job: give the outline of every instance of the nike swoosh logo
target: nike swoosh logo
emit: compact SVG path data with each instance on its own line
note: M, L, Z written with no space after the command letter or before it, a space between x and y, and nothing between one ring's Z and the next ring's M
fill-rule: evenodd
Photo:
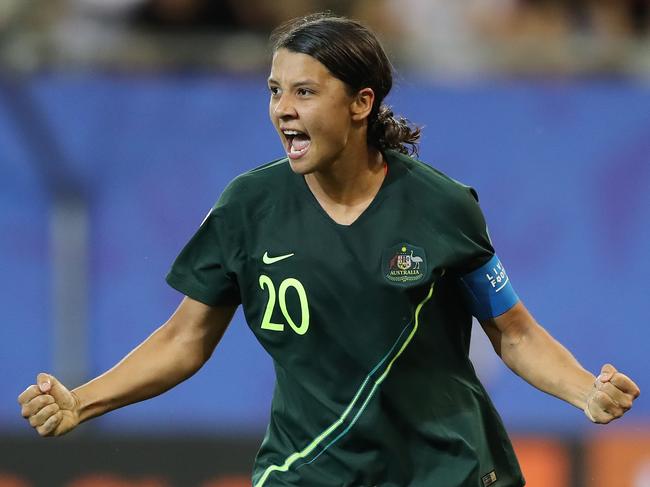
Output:
M295 255L292 253L275 257L270 257L266 251L262 259L264 264L272 264L291 257Z

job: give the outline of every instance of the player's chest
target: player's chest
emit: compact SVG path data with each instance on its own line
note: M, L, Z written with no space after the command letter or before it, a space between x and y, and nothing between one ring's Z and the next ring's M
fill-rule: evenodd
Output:
M391 211L389 207L371 217L362 218L350 226L338 225L309 208L299 208L285 215L272 213L265 219L249 229L244 258L238 271L238 280L241 289L244 307L250 320L260 323L261 328L276 319L282 320L300 333L308 327L299 325L314 317L337 314L342 317L365 316L368 320L380 318L387 313L401 323L428 291L429 287L444 270L447 253L435 229L422 224L417 215Z
M419 224L416 217L383 213L375 218L367 218L347 227L338 225L311 211L296 211L284 219L274 214L249 229L244 260L237 274L247 321L264 346L275 356L293 356L298 349L301 357L320 354L326 346L337 360L344 361L353 356L365 363L372 365L380 353L385 353L414 321L414 313L444 269L445 251L435 230Z
M241 269L249 283L252 277L264 275L278 279L292 278L307 281L316 281L322 284L336 283L342 288L349 286L386 286L401 290L424 284L445 267L447 248L442 244L443 240L436 228L423 224L420 217L403 212L386 210L372 215L363 215L350 226L340 225L310 208L302 208L297 211L288 212L283 216L272 214L249 230Z

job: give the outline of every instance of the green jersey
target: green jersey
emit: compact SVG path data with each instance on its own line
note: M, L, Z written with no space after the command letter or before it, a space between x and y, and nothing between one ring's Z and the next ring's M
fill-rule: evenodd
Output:
M270 423L254 465L253 486L325 486L508 487L525 485L516 458L501 421L468 358L472 318L462 277L492 260L494 253L474 191L423 163L393 151L387 151L387 176L372 203L352 225L341 225L332 220L315 199L303 177L294 173L284 158L241 175L230 184L190 242L181 252L167 278L171 286L188 296L209 305L241 304L250 329L273 359L276 376Z

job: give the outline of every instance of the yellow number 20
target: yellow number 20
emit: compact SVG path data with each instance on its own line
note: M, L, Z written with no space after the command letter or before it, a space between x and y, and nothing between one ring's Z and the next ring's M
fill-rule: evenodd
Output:
M280 308L284 317L293 330L300 335L304 335L308 330L310 318L308 301L305 289L301 282L294 278L288 278L282 281L278 290ZM276 300L276 293L275 286L271 278L265 275L260 275L259 280L260 287L263 291L265 287L268 289L269 297L263 317L261 327L263 329L274 331L284 331L284 323L273 323L271 320ZM300 301L301 315L300 325L297 325L289 313L287 308L286 297L289 288L293 288L296 292Z

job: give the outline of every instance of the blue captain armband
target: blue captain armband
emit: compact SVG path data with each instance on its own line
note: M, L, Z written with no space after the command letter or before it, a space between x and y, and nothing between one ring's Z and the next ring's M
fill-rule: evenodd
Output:
M494 255L487 263L475 270L461 277L461 281L471 313L479 320L493 318L504 313L514 306L519 300L505 270L498 257Z

